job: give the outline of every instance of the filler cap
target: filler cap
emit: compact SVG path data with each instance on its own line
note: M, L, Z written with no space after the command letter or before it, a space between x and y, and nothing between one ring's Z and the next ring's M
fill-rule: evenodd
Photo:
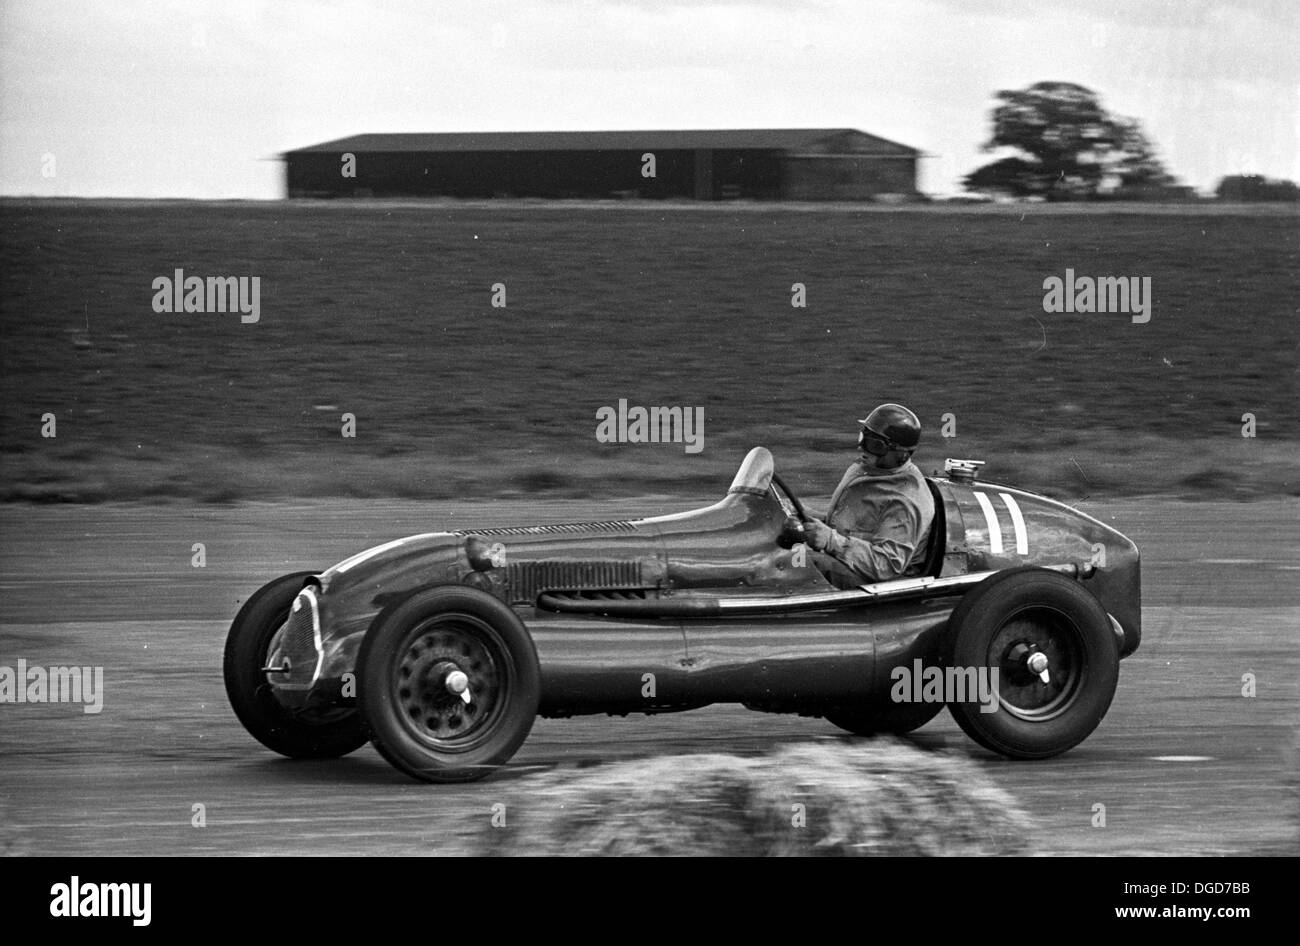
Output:
M985 465L985 461L969 459L962 459L946 458L945 463L945 473L950 481L957 482L972 483L976 480L979 467Z

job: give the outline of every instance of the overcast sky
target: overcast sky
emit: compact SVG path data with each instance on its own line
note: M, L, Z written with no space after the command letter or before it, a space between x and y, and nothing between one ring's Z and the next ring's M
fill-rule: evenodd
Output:
M911 145L932 156L922 162L922 188L932 193L957 193L959 178L983 162L993 92L1044 80L1071 81L1094 89L1110 111L1139 118L1172 172L1185 182L1209 190L1223 174L1249 172L1300 180L1300 2L1293 0L1036 0L734 0L519 0L508 2L220 0L216 2L0 0L0 194L231 198L282 197L281 151L361 132L782 127L854 127Z

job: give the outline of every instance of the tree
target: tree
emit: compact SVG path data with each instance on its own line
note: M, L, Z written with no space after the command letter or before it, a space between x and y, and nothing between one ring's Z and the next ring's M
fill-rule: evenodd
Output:
M1038 170L1037 165L1021 157L1007 157L983 166L970 174L963 181L965 188L970 191L980 193L1001 193L1019 197L1032 196L1043 192L1036 186Z
M1173 182L1157 157L1154 148L1136 119L1108 115L1094 92L1076 84L1060 82L1039 82L1024 90L1003 90L995 94L998 102L992 113L993 133L982 149L1015 148L1022 154L997 160L970 173L963 182L967 190L1004 193L1016 196L1041 196L1049 200L1089 199L1108 187L1126 185L1166 185Z
M1117 132L1117 147L1108 157L1108 173L1119 186L1168 186L1175 184L1175 178L1168 173L1157 156L1155 147L1140 127L1140 123L1135 119L1116 116L1112 120Z

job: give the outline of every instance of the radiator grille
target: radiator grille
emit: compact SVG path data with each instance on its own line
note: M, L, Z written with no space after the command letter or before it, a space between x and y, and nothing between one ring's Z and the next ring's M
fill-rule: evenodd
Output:
M615 589L633 589L643 585L641 562L616 562L528 561L524 562L510 562L506 568L507 576L506 593L511 602L535 603L538 595L545 591L565 591Z
M321 654L317 647L316 638L317 605L314 595L304 589L295 600L296 610L291 612L285 625L280 647L280 652L290 660L291 668L288 674L276 674L271 677L272 681L281 684L310 684L314 680Z

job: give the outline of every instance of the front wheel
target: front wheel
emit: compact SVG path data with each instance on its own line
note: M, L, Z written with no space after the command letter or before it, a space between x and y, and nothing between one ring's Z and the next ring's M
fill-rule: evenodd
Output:
M237 717L251 735L268 748L289 758L335 758L351 752L365 744L367 737L359 714L353 707L294 712L281 705L272 693L264 673L272 640L289 618L294 600L313 571L285 575L263 586L240 609L228 634L224 652L223 671L228 698Z
M1109 618L1097 599L1075 581L1045 569L1030 567L1004 571L980 583L964 597L949 619L948 666L968 675L971 669L991 679L998 698L987 704L970 699L948 703L953 716L966 733L983 747L1015 759L1043 759L1063 753L1090 736L1107 712L1117 686L1119 655Z
M439 586L420 591L379 615L363 640L358 657L358 700L376 749L396 767L419 781L460 782L483 778L512 757L531 729L540 701L540 669L532 639L519 617L506 604L481 591L461 586Z

